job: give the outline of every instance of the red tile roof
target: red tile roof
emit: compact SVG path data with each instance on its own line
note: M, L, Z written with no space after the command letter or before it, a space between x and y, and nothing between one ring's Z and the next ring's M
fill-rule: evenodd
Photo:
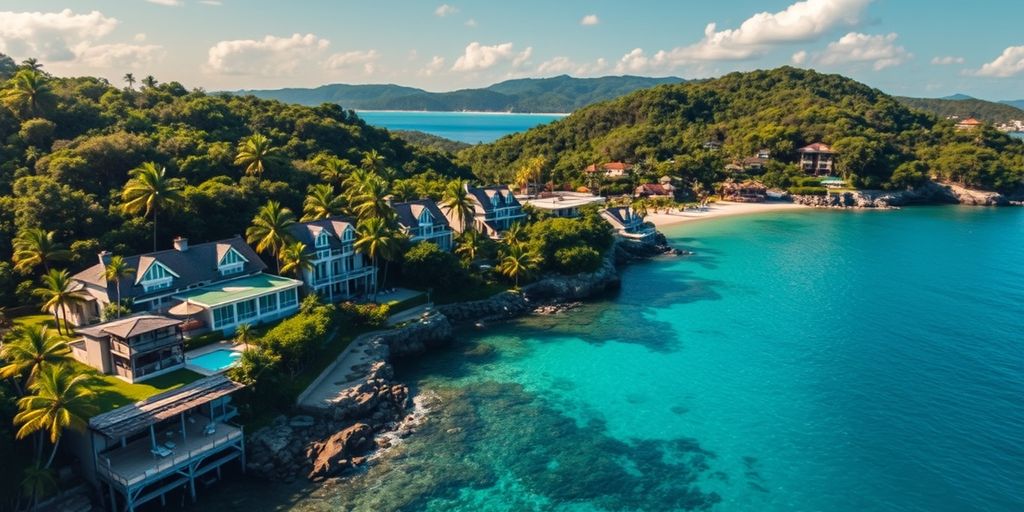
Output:
M620 162L608 162L610 163L605 163L600 166L602 170L608 171L615 170L622 171L626 171L632 169L633 165L628 163ZM585 172L597 172L597 167L594 163L585 168Z
M833 153L831 147L821 142L817 142L801 148L796 151L804 153Z

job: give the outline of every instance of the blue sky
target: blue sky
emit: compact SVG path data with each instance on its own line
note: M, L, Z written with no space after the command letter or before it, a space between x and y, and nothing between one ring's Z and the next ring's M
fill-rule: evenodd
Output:
M36 55L53 74L97 74L117 83L126 71L209 89L307 87L330 83L395 83L437 90L476 87L515 77L628 74L698 78L788 64L845 74L896 95L939 96L960 92L988 99L1024 99L1024 2L1017 0L958 0L606 1L380 1L156 0L4 0L0 5L0 51L21 59Z

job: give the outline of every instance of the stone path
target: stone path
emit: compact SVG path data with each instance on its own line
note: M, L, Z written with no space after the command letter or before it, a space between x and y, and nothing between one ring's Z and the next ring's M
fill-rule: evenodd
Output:
M312 385L300 396L297 405L302 408L317 409L329 408L333 399L346 389L361 382L361 378L365 376L367 368L376 358L366 353L370 340L383 331L374 331L361 335L354 340L349 345Z

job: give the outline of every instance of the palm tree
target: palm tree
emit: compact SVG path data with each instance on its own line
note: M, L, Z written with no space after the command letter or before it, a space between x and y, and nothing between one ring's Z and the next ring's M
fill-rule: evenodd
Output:
M43 300L42 309L53 311L58 333L63 333L61 322L58 312L62 313L66 324L68 307L85 301L83 291L77 289L68 272L63 270L50 270L41 279L42 286L35 289L31 292Z
M151 89L156 87L158 83L156 79L152 75L148 75L142 79L142 84L146 87Z
M0 334L3 330L12 326L12 322L5 306L0 306Z
M50 270L48 262L53 261L65 261L71 259L71 252L54 241L55 233L51 231L46 231L40 228L27 228L20 231L13 241L14 254L12 258L15 264L15 269L26 273L36 266L42 265L46 273Z
M132 91L135 83L136 83L136 79L133 73L129 72L124 75L123 80L128 84L128 88Z
M309 187L303 206L302 222L324 219L340 214L344 211L345 202L343 197L335 193L334 186L329 184L318 184Z
M468 185L466 181L457 180L449 183L443 195L441 203L442 208L448 216L454 218L463 232L472 230L472 219L475 213L475 204L467 189Z
M6 362L5 366L0 367L0 378L18 380L26 386L30 385L44 367L69 363L73 360L67 338L59 334L55 334L46 327L39 325L29 325L14 331L13 340L0 347L0 359Z
M511 225L508 230L504 233L503 240L507 246L519 245L525 242L527 238L527 233L525 228L522 223L516 222Z
M295 224L295 216L289 208L282 207L280 203L272 200L259 209L246 233L247 243L256 244L257 251L266 254L272 254L275 259L277 272L280 272L281 264L280 255L281 249L294 238L287 228Z
M19 440L37 432L47 433L53 448L44 468L50 468L56 454L62 433L66 429L84 430L88 419L96 409L92 401L92 393L87 384L92 377L86 374L78 374L68 365L45 366L30 386L34 394L21 398L18 402L19 410L14 419L14 424L20 426L16 436Z
M24 469L23 478L21 482L22 492L31 498L30 506L34 509L37 501L39 497L46 496L57 489L57 483L52 470L44 467L40 463L35 463Z
M416 184L409 180L396 180L392 187L391 193L396 200L401 201L411 201L419 198L419 192Z
M123 277L131 276L136 270L128 265L122 256L116 255L111 257L110 261L105 265L104 272L104 278L109 282L114 282L116 286L117 300L118 307L117 312L118 319L121 315L121 291L120 282Z
M377 267L378 258L384 258L386 262L398 252L398 239L395 232L383 218L373 217L360 222L357 229L357 238L354 245L355 250L371 258L373 266ZM375 302L381 280L375 280L374 298Z
M313 269L313 260L311 255L307 250L307 246L303 243L298 241L285 245L281 250L279 256L281 263L280 273L284 274L293 273L297 278L301 279L302 271Z
M334 157L324 160L324 167L321 173L321 177L326 181L332 184L342 185L347 178L351 175L354 170L359 169L347 160Z
M28 58L22 61L22 66L27 69L33 71L41 71L43 64L40 63L37 58Z
M466 231L461 236L458 244L454 252L461 256L467 264L471 263L476 260L483 245L482 235L476 231Z
M385 171L385 158L378 153L376 149L371 149L370 151L364 152L360 163L363 169L369 171L379 174L383 174Z
M648 215L647 202L642 199L636 199L631 203L630 207L635 215L639 217L641 220Z
M364 179L359 190L352 201L353 208L357 216L361 220L373 218L379 218L390 220L394 212L389 203L388 196L388 181L375 174L370 174Z
M247 322L236 326L235 337L235 341L244 345L244 351L248 351L250 343L254 341L256 337L253 326Z
M41 117L56 104L56 97L52 91L47 77L38 71L26 69L18 72L10 81L10 85L3 93L3 101L5 105L17 114L24 118L33 117Z
M239 143L236 157L234 161L235 165L241 165L245 166L245 171L247 175L261 177L268 166L274 154L278 152L279 148L273 147L269 139L260 133L256 133Z
M153 215L153 251L157 251L157 219L158 211L176 204L182 200L181 189L166 177L166 170L162 167L158 168L154 162L147 162L130 172L131 178L126 184L121 194L124 201L122 208L125 213L146 216Z
M501 274L514 279L515 288L519 289L519 282L521 277L526 277L536 268L539 259L536 254L522 245L510 245L503 251L503 255L496 268Z

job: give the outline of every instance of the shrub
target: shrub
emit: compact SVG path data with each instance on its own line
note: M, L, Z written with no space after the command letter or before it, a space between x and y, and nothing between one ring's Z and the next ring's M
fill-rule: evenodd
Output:
M293 374L300 370L309 358L324 341L334 323L334 306L317 306L310 311L299 313L283 321L266 333L259 344L281 358L282 363L289 368Z
M795 180L796 186L803 187L821 187L821 178L815 177L802 177Z
M341 304L340 309L342 320L352 326L359 327L363 326L378 327L385 325L390 313L390 306L387 304L358 304L348 302Z
M110 303L104 307L101 313L101 321L106 322L131 314L131 309L127 305L114 303Z
M565 274L586 273L597 271L601 264L601 255L595 249L585 246L578 246L574 247L559 249L555 254L555 264L558 271Z
M823 187L805 186L797 186L795 187L790 187L788 190L789 193L793 195L827 195L827 189Z
M402 269L402 274L405 282L416 288L424 288L433 287L437 288L458 286L464 283L467 276L457 257L450 253L441 250L435 243L422 242L415 245L405 253Z

